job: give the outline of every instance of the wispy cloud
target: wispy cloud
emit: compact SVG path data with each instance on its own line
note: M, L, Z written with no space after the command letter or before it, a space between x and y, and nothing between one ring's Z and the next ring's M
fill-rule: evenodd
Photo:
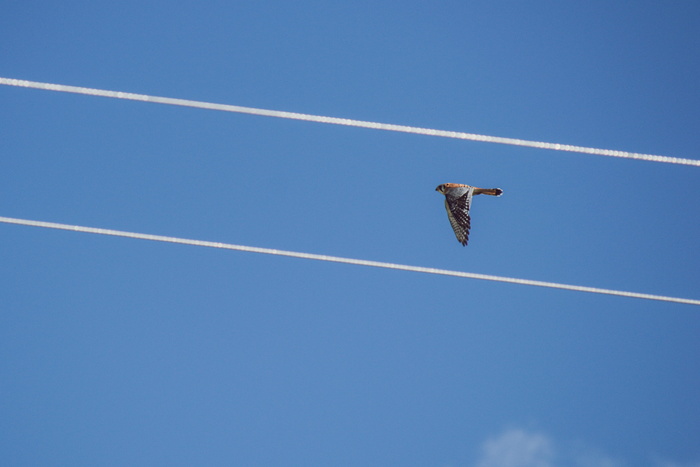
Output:
M679 463L671 461L665 460L660 460L658 461L657 462L657 466L660 467L700 467L700 461L698 462L684 463Z
M482 444L480 456L474 467L624 467L626 464L592 447L584 445L579 442L571 443L563 443L542 432L515 428L508 428L498 435L488 439ZM665 459L650 459L648 465L656 467L700 467L700 462L679 463Z
M489 439L483 444L481 456L475 467L596 467L624 467L622 463L593 449L579 446L575 449L567 449L555 448L555 441L544 433L511 428L506 430L499 435ZM662 467L676 467L671 465Z
M482 456L476 467L554 467L554 454L552 443L548 437L542 434L529 432L519 429L510 429L500 435L485 442L482 449Z

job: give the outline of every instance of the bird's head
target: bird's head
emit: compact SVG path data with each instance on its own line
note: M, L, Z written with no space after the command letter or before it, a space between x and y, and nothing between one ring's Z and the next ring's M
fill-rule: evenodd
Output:
M443 194L445 193L446 186L445 184L441 184L436 187L435 191L437 191Z

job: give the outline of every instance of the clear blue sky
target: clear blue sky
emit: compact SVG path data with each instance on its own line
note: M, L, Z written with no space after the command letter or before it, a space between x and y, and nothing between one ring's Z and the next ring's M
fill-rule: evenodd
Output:
M7 465L388 465L502 467L697 467L700 463L700 309L696 307L1 224L0 231L0 463ZM0 86L0 216L14 217L700 299L700 169L317 124ZM696 2L504 1L372 2L171 2L129 1L5 2L0 17L0 76L72 85L349 118L700 159L700 7ZM464 249L453 236L436 185L447 182L503 188L503 197L474 199L470 245Z

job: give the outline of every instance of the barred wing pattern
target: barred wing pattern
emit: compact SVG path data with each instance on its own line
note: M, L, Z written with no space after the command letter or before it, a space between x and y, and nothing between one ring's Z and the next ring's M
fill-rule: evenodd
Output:
M453 188L445 193L445 205L450 223L458 240L463 246L467 246L470 228L470 217L469 212L474 190L473 186L463 186L465 187Z

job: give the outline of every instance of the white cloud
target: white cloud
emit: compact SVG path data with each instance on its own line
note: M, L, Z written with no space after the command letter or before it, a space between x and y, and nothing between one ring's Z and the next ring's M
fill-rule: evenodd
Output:
M498 436L487 440L482 447L482 455L475 467L616 467L623 467L622 463L593 449L579 445L574 449L563 450L554 447L555 443L552 438L542 433L517 429L508 429ZM671 464L659 467L677 467Z
M531 433L518 429L509 429L499 436L486 441L483 447L482 457L476 467L553 467L554 453L550 439L546 436L538 433Z
M505 430L499 435L486 440L483 444L481 450L481 456L474 467L622 467L626 464L615 459L596 449L585 445L580 442L564 444L564 449L549 436L540 432L526 430L515 428ZM680 463L658 458L650 460L649 464L658 467L700 467L700 462Z
M657 461L657 463L658 467L700 467L700 462L690 463L678 463L670 461L664 460L662 461Z

